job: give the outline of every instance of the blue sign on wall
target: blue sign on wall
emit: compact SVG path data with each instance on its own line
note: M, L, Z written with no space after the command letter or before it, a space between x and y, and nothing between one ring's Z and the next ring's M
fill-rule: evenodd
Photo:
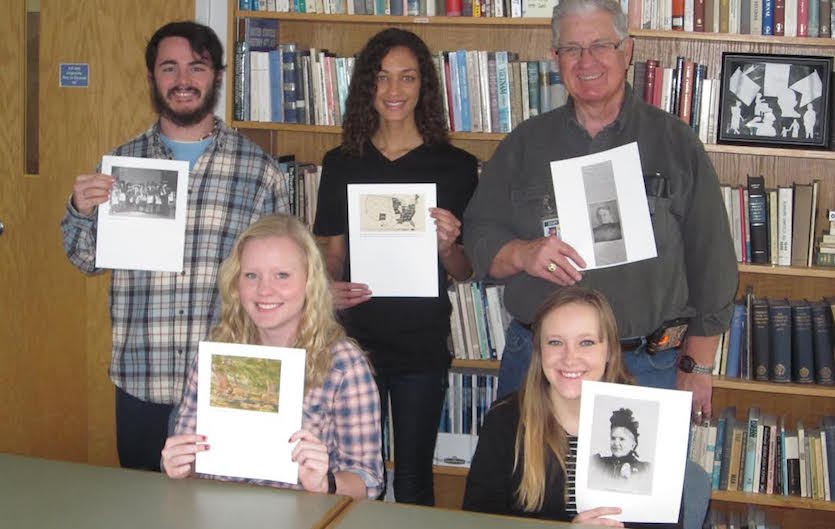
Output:
M78 87L85 88L89 87L89 64L83 63L60 63L59 87Z

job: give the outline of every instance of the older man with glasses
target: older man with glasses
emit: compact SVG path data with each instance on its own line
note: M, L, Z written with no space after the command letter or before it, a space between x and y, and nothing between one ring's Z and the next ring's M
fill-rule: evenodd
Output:
M503 140L486 166L474 196L464 215L464 242L477 278L505 282L505 306L514 318L509 327L499 375L499 396L516 391L527 369L532 347L529 325L539 304L555 289L578 283L601 291L610 301L617 319L625 363L639 384L693 391L693 419L698 422L711 416L712 366L720 335L728 328L737 284L736 260L716 172L696 134L679 119L643 102L626 81L626 72L632 58L634 41L628 36L626 18L616 0L561 0L552 15L553 55L570 98L564 106L525 121ZM549 162L605 151L633 142L638 144L658 254L656 258L614 267L584 271L585 263L573 248L547 230L558 222Z

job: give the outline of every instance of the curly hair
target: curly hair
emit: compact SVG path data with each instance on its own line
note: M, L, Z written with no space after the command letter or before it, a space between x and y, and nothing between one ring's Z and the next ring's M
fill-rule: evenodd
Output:
M597 291L577 286L558 289L545 300L538 310L532 327L533 335L533 349L529 370L519 394L520 422L516 432L514 470L521 467L522 478L516 494L519 506L530 512L541 510L544 501L546 482L545 478L546 470L545 465L547 450L551 451L565 474L566 470L565 460L568 448L568 435L556 419L556 413L550 395L550 384L543 371L541 346L542 324L546 317L559 308L572 304L586 305L594 309L598 316L600 339L608 345L608 360L601 380L605 382L624 383L633 382L623 364L615 316L606 298Z
M346 101L343 126L342 151L355 156L362 155L363 146L378 129L380 117L374 106L377 82L376 78L381 69L382 60L394 48L403 47L411 51L419 64L420 88L418 100L414 113L415 122L425 144L435 144L448 142L448 131L443 110L443 100L437 70L430 51L424 42L415 33L397 28L389 28L379 32L370 39L359 53L356 59Z
M194 53L199 56L208 55L211 60L213 70L217 73L224 71L225 67L223 63L223 46L213 29L207 26L191 21L178 21L169 23L159 28L150 39L146 46L145 59L148 72L153 72L157 58L160 42L166 37L181 37L187 39Z
M307 353L305 372L305 391L322 384L331 364L331 347L335 342L346 339L345 331L335 318L333 300L329 287L328 277L321 253L308 229L297 218L287 215L272 215L260 219L247 228L236 240L230 254L221 265L218 278L218 284L222 306L220 322L210 332L210 340L233 343L258 344L259 340L257 329L240 302L238 283L241 266L240 260L245 246L250 240L271 237L286 237L292 240L302 252L306 266L307 278L305 290L305 301L294 347L305 349Z

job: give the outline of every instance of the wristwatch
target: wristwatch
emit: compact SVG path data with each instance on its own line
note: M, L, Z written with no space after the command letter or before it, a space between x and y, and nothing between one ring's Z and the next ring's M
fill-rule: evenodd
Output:
M685 373L691 373L711 375L713 372L713 366L700 365L696 363L695 359L688 355L682 355L679 360L678 364L678 368Z

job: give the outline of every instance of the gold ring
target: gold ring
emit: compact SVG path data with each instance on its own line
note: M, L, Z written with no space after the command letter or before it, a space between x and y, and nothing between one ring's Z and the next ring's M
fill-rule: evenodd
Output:
M547 267L547 270L552 273L556 271L557 267L557 266L554 262L550 262Z

